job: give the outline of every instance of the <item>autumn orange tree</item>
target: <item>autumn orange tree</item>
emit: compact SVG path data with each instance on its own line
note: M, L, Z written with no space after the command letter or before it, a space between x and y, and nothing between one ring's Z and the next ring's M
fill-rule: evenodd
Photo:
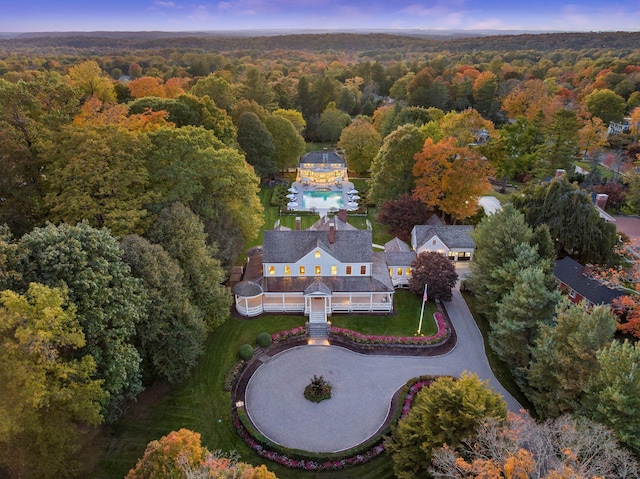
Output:
M221 478L250 479L277 479L275 475L267 470L264 465L254 467L248 464L238 462L237 454L233 453L225 455L218 452L214 453L209 452L206 447L201 445L199 433L184 428L177 431L173 431L159 440L152 441L148 444L143 457L139 460L135 467L129 471L125 479L175 479L198 478L206 479Z
M413 168L416 185L413 191L413 197L433 208L437 208L445 214L449 215L455 220L461 220L474 214L478 209L478 199L491 188L487 178L491 172L491 168L487 160L483 158L476 152L467 147L457 146L457 140L452 137L448 137L435 144L432 139L427 138L422 151L415 155L415 164Z

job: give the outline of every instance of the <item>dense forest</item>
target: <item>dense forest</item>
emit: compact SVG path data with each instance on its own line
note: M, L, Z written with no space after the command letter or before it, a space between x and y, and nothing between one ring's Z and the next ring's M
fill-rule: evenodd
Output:
M334 145L345 155L349 170L369 178L367 203L389 213L426 208L452 223L480 221L476 241L487 245L468 285L492 327L491 346L507 365L541 418L578 412L608 426L630 449L640 450L638 387L640 305L633 294L626 299L618 323L605 310L591 316L575 312L559 301L550 275L554 259L567 254L628 286L638 279L615 230L595 213L590 198L595 193L609 194L609 211L640 214L640 172L634 167L640 152L640 33L595 32L446 38L379 34L329 34L252 37L139 34L28 35L0 40L0 353L0 463L11 477L72 476L78 433L89 425L116 422L145 387L156 382L174 385L189 375L202 354L206 338L228 319L232 296L223 285L245 245L264 228L259 186L295 165L310 141ZM481 220L477 200L493 183L504 189L513 182L524 191L499 217ZM603 334L577 338L569 351L559 346L580 321ZM620 364L631 367L625 385L611 380ZM557 388L578 366L584 374L567 389ZM567 179L542 184L559 170L567 171ZM571 369L561 370L555 356ZM505 243L490 255L498 239ZM585 174L573 173L577 162Z

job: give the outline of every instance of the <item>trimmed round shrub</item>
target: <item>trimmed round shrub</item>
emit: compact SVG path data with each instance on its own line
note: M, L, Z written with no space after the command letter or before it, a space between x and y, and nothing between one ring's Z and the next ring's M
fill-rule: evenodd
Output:
M257 337L256 341L259 346L263 347L267 347L271 345L272 343L272 339L270 334L266 332L261 332Z
M239 354L240 358L246 361L250 359L253 355L254 348L249 344L243 344L239 349Z

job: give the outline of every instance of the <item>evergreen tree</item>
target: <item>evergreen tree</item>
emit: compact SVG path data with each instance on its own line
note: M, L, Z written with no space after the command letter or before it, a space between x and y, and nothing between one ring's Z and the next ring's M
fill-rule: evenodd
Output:
M519 383L523 383L521 368L525 368L529 362L529 350L537 334L540 324L549 321L556 305L560 298L560 292L555 288L549 289L549 273L544 271L542 267L532 264L521 269L514 269L515 277L510 290L500 301L497 306L495 321L492 322L489 337L490 346L496 353L511 369ZM514 262L510 262L505 265L505 269L509 268ZM533 248L526 243L525 248Z
M540 417L556 417L562 414L578 411L587 383L598 370L597 351L609 343L613 338L616 322L608 307L597 306L592 311L588 311L581 305L575 305L565 299L557 305L554 323L540 325L540 332L531 351L532 358L527 373L529 387L527 394L534 404Z
M636 451L640 451L640 397L638 393L640 389L640 343L632 343L626 340L624 342L614 341L607 347L602 348L597 354L598 371L591 379L588 386L588 393L584 406L587 413L595 419L609 426L617 433L621 440Z
M504 264L517 258L517 247L524 243L530 243L533 233L526 223L523 215L510 204L506 204L502 210L482 219L476 228L473 235L476 246L474 261L470 263L471 274L465 281L466 285L473 293L476 299L479 311L490 319L495 318L496 310L496 305L511 289L511 283L495 283L494 272Z

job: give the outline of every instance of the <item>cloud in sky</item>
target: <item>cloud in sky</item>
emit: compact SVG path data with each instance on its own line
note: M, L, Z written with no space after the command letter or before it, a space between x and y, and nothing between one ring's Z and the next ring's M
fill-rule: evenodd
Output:
M13 2L0 0L0 31L107 30L226 30L256 28L301 29L326 29L371 28L477 29L582 30L640 30L640 3L636 0L615 0L608 2L597 0L570 1L556 0L541 0L522 2L515 0L277 0L111 0L104 2L69 0L22 0Z

